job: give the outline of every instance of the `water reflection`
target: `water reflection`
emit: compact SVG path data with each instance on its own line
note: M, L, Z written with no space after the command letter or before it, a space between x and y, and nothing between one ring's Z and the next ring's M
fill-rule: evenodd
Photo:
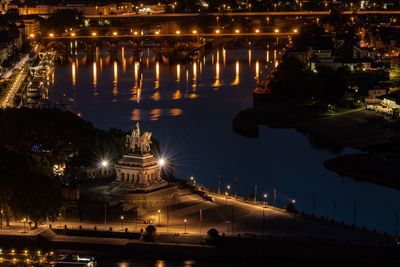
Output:
M259 79L259 75L260 69L259 62L257 59L255 67L255 77L258 82Z
M193 82L192 86L193 90L196 90L197 84L197 64L195 61L193 64Z
M93 79L92 78L93 87L96 88L97 86L97 66L96 64L98 63L94 62L93 63L93 77L92 75Z
M238 85L240 82L240 64L238 60L237 59L235 66L235 80L230 84L233 85Z
M155 66L156 68L155 84L155 89L158 89L159 87L160 70L159 62L157 61Z
M114 73L113 88L113 95L116 96L118 95L118 66L116 61L114 61L113 68L114 72L112 73Z
M126 62L125 53L125 49L123 46L121 49L122 68L122 70L125 75L126 72Z
M76 85L76 65L75 60L72 64L72 84L74 88Z
M249 66L251 66L252 58L252 51L250 48L248 51L248 62Z
M176 69L176 77L177 77L176 81L179 82L180 82L180 75L181 71L180 64L177 64Z

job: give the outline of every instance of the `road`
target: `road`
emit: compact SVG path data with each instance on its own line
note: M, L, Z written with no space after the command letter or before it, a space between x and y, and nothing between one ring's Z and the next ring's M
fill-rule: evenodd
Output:
M368 244L390 244L394 243L394 238L355 228L306 216L290 214L281 209L268 205L248 203L234 198L210 193L209 196L214 197L214 202L208 201L184 188L178 203L169 207L168 216L166 210L160 210L160 213L149 214L149 217L157 227L160 233L172 233L196 235L204 235L211 227L226 235L238 234L252 236L254 235L292 240L334 240L338 243L361 243L368 242ZM79 229L80 225L84 229L92 229L96 226L98 231L103 230L108 231L111 226L114 231L123 231L126 227L129 232L139 231L149 226L141 221L127 221L123 220L104 223L105 222L71 221L62 220L51 222L53 228L64 228L64 224L70 229ZM2 227L9 234L13 231L22 235L23 229L23 223L13 223L11 228ZM200 208L202 212L202 223L200 219Z
M25 80L28 74L28 70L27 70L24 65L28 63L24 63L21 67L22 68L14 71L18 72L14 80L3 100L0 106L1 108L12 107L13 107L14 103L13 102L15 94L19 91L21 86Z

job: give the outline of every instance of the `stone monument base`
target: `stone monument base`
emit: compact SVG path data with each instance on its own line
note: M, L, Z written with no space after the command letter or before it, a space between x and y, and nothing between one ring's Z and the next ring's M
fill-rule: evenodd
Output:
M144 190L140 190L136 187L132 188L127 187L126 183L120 184L122 183L114 182L112 187L111 185L110 195L114 201L122 202L123 209L126 210L136 209L139 216L143 216L149 213L153 213L160 209L163 210L168 206L177 203L179 200L179 191L176 185L170 185L166 182L162 184L154 185L150 191L148 187Z

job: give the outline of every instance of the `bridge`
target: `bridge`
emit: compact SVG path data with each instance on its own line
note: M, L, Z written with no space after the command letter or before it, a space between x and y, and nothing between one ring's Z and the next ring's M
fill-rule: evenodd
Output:
M134 13L112 14L108 15L85 15L84 18L95 19L113 19L136 18L174 18L185 17L216 16L247 16L290 16L325 16L329 15L332 11L328 10L326 11L280 11L274 12L270 11L264 12L225 12L203 13L154 13L150 14ZM344 11L340 11L341 14L346 15L400 15L400 10L392 10L394 11L386 10L346 10Z
M263 32L257 29L252 32L241 32L239 29L232 32L225 32L221 30L216 30L211 33L199 33L195 30L190 33L187 33L178 31L175 33L162 33L158 31L151 34L140 34L139 32L135 32L132 34L119 34L116 32L109 34L104 34L100 35L93 31L91 35L78 35L74 33L67 35L57 36L51 33L47 36L43 37L43 43L48 46L55 45L60 45L65 46L72 41L78 41L82 43L87 47L91 47L94 44L104 42L108 47L112 47L120 43L126 43L134 48L139 46L140 43L145 40L151 40L156 43L160 43L167 40L182 41L192 40L197 41L204 38L218 39L219 38L256 38L269 37L276 38L283 37L287 38L291 36L299 34L299 32L296 28L289 32L288 31L282 32L276 29L272 32Z

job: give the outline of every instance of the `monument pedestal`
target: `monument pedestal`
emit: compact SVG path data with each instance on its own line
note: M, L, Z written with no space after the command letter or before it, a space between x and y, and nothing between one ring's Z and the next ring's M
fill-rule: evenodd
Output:
M136 209L140 215L160 209L174 203L178 200L178 188L174 185L169 185L166 181L161 178L161 166L159 166L158 161L150 151L150 142L151 133L146 132L141 135L138 123L131 136L127 136L127 144L130 152L122 157L115 166L117 178L110 186L110 195L114 200L122 202L124 209Z

